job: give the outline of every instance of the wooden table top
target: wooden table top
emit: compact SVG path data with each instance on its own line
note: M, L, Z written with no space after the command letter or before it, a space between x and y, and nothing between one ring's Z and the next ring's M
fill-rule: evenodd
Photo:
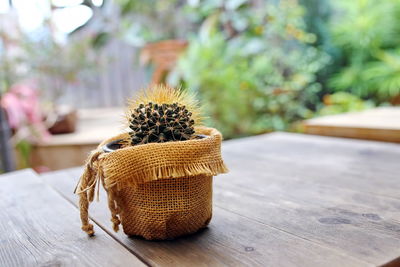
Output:
M320 117L308 120L304 122L305 132L311 134L351 138L372 140L392 142L400 143L400 107L380 107L359 112L347 113Z
M214 182L213 218L208 228L196 234L169 241L149 241L125 236L122 232L113 233L105 193L100 194L100 202L94 202L90 208L91 217L95 224L96 236L89 238L80 229L79 211L76 207L77 199L72 193L82 169L76 168L39 175L27 170L0 176L0 266L66 265L71 266L138 266L142 265L159 266L377 266L392 262L393 266L400 263L400 145L396 144L285 133L274 133L265 135L223 142L223 156L231 173L215 177Z

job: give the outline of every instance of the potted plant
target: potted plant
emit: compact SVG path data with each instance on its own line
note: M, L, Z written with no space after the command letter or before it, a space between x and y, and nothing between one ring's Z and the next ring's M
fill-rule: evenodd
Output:
M146 65L150 64L154 65L154 69L151 80L151 84L155 84L164 83L167 75L175 66L178 60L180 55L184 52L188 44L185 40L172 39L170 40L165 40L146 44L142 49L140 55L141 63Z
M228 171L222 160L220 148L222 136L216 129L200 126L201 119L197 103L190 94L165 86L155 86L140 93L130 104L127 113L128 131L104 141L90 156L75 192L80 196L80 203L82 229L90 235L94 234L93 227L88 220L88 208L95 195L96 189L101 181L107 192L114 230L117 231L121 223L124 231L127 235L141 236L147 239L169 239L195 232L208 225L212 215L212 177Z

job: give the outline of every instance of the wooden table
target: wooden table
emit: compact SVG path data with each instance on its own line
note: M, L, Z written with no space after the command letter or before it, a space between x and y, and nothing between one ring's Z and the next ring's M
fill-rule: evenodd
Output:
M27 170L0 176L0 266L34 266L38 265L99 266L288 266L376 266L392 262L390 266L399 266L400 260L400 145L396 144L284 133L274 133L266 135L223 142L223 154L231 173L214 178L214 211L213 218L208 228L196 234L171 241L147 241L137 238L130 238L121 233L114 233L111 226L105 195L100 195L100 202L91 204L91 216L95 223L96 237L88 238L80 229L79 213L76 207L77 198L72 193L82 168L75 168L39 175Z
M336 115L320 117L308 120L304 122L305 132L311 134L330 136L383 141L400 143L400 107L382 107L368 110L361 112L348 113Z

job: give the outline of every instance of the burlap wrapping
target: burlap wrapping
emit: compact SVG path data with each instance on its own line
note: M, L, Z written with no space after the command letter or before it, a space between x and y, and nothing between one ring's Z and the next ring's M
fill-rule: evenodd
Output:
M195 140L160 143L153 143L123 148L110 153L105 153L101 150L103 145L114 140L127 138L127 134L122 134L104 141L99 146L89 157L83 174L77 186L76 192L80 197L80 208L82 224L82 229L90 235L94 233L93 226L89 224L88 213L89 203L94 199L96 188L98 193L100 181L107 192L109 207L114 230L118 231L120 222L126 235L138 235L148 239L167 239L195 232L209 223L212 213L212 176L227 172L226 168L221 157L221 146L222 136L216 129L201 127L196 129L196 133L206 135L207 137Z

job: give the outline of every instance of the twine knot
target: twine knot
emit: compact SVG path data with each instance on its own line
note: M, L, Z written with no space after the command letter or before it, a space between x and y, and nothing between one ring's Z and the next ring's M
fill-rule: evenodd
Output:
M84 225L80 228L84 231L90 236L93 236L94 234L93 225L91 224L86 224L88 225Z
M118 217L113 217L111 220L111 221L113 224L113 230L116 232L120 231L119 230L119 226L121 222Z

